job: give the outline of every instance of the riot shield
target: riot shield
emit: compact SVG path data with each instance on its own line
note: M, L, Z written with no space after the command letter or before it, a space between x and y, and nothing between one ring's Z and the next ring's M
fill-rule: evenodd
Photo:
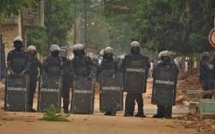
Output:
M0 53L1 51L0 56L0 80L3 76L2 73L3 71L2 66L3 66L2 62L3 64L2 60L3 58L1 57L3 57L2 53L3 55L2 51L3 53L2 44L3 44L2 41L2 35L0 35Z
M215 90L215 79L209 79L208 82L208 90Z
M123 92L121 86L121 82L120 75L119 73L115 73L115 70L104 70L100 75L100 111L102 112L113 111L119 111L123 110Z
M51 75L43 74L40 78L40 87L39 89L38 111L43 112L48 109L52 104L60 113L61 105L61 91L62 81L61 77L53 75Z
M207 75L208 81L207 80L208 85L208 90L215 90L215 72L214 67L210 69L209 68L208 77Z
M6 75L6 70L5 55L5 45L6 44L2 43L2 36L0 36L0 79L5 78L6 78L7 74Z
M164 105L171 106L175 105L176 88L177 82L177 77L178 73L177 69L173 68L157 67L156 67L154 71L153 89L152 94L152 104L160 105Z
M7 81L5 91L5 110L8 111L27 111L28 109L28 95L29 77L26 75L18 76L12 75L8 75L7 77Z
M71 113L78 114L93 114L94 108L94 80L91 78L86 77L76 76L73 81L72 91L73 89L72 96L71 109Z
M125 56L125 89L123 89L127 92L132 93L144 93L146 92L147 74L147 67L148 59L147 57L139 56Z

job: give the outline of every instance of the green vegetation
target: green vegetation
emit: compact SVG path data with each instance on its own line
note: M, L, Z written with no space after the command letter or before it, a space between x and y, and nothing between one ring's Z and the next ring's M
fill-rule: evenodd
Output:
M175 51L180 54L192 54L212 49L208 42L208 35L210 31L213 27L213 21L215 14L215 1L211 0L161 0L134 0L131 2L127 0L110 1L106 0L106 15L112 16L115 22L121 22L122 25L126 20L121 19L125 16L132 25L128 31L127 29L127 33L131 32L130 36L125 37L123 38L128 38L138 40L141 42L142 48L158 52L165 49L171 50Z
M0 20L2 21L5 17L9 17L14 15L18 15L24 11L29 7L35 4L36 1L39 1L37 0L1 0L0 9Z
M47 55L49 51L49 46L54 43L54 44L58 44L61 46L67 45L67 41L71 40L67 36L72 27L73 21L72 8L72 4L71 0L46 0L45 3L44 16L45 14L45 26L42 28L29 30L28 33L28 37L27 41L28 45L34 45L38 48L39 52L43 55Z
M208 38L209 31L214 27L215 5L215 0L131 0L86 0L86 5L84 0L45 0L45 27L43 28L31 30L28 34L28 44L37 46L43 55L47 54L49 46L53 43L56 43L60 45L66 45L68 41L73 43L74 39L74 23L76 20L77 38L76 36L77 43L81 43L85 44L85 39L87 38L87 47L94 50L99 51L106 46L112 46L117 54L123 54L129 50L129 45L132 40L137 40L141 42L141 45L144 51L148 52L156 53L162 50L166 49L175 51L179 54L186 55L191 55L205 51L211 51L214 49L209 45ZM7 15L16 14L23 11L28 7L32 5L36 0L2 0L0 7L0 17ZM75 6L76 4L76 16L74 19ZM87 24L87 30L83 28ZM87 18L85 21L85 10Z
M45 109L45 112L44 117L40 120L51 121L60 121L61 122L62 121L69 122L69 119L68 121L67 116L65 116L60 113L59 114L59 109L54 107L52 104L46 111Z

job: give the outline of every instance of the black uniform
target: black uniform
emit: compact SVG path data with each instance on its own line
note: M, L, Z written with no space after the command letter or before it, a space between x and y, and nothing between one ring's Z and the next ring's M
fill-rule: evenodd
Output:
M61 59L58 55L57 57L49 56L48 58L47 56L47 60L46 58L42 66L43 70L43 74L44 73L48 75L59 76L59 75L62 76L63 74L63 70L62 72L63 66L63 62L62 57Z
M36 111L32 108L33 106L33 99L36 88L37 81L38 75L38 70L40 69L41 72L42 65L41 62L36 58L38 57L29 54L28 59L28 68L27 72L29 76L30 80L29 90L28 94L29 98L28 106L29 104L29 111L33 111L31 112Z
M114 56L108 57L105 56L107 55L104 55L100 65L98 68L97 76L98 76L103 72L101 71L110 70L115 70L115 74L119 72L119 69L117 60L112 57ZM106 111L105 115L109 115L114 116L116 115L116 111L114 110L110 111Z
M142 93L136 93L132 92L134 93L127 93L125 103L125 112L124 116L133 116L134 112L135 105L135 101L137 102L138 110L137 114L134 116L139 117L145 117L143 107L143 98ZM131 53L127 55L130 56L143 56L140 52L140 48L136 48L132 49L131 47ZM125 61L124 60L122 64L122 68L125 72ZM150 64L151 63L147 62L147 71L150 68ZM145 72L147 73L149 72Z
M163 118L163 117L167 118L171 118L172 112L172 106L158 105L157 104L158 109L157 110L157 114L156 114L152 117L159 118ZM178 71L179 73L179 71L175 63L170 61L170 60L166 61L160 61L156 67L154 68L159 67L174 68L176 68Z
M74 58L71 61L72 82L73 90L72 88L73 94L71 105L71 112L77 114L91 114L93 113L94 95L94 82L93 78L95 73L93 71L93 64L92 59L88 56L86 56L83 49L79 50L73 50L74 54ZM82 82L83 80L83 84Z
M28 91L29 82L28 81L28 77L25 76L25 74L27 70L27 61L28 57L27 53L23 50L22 49L23 45L22 41L16 40L15 42L14 40L14 45L15 49L10 51L8 54L7 59L7 63L8 69L10 72L10 74L8 75L6 84L5 89L7 97L5 97L5 108L7 109L7 103L6 101L11 100L14 98L9 98L14 96L7 91L10 91L6 88L11 85L16 86L18 86L25 89L19 93L18 93L19 91L14 91L15 94L17 92L17 98L15 98L14 99L18 101L19 104L18 105L11 103L12 106L11 107L12 110L27 111L28 106L26 105L27 101L27 97L25 95ZM18 85L15 84L17 79ZM14 80L14 84L13 82Z
M75 55L74 59L73 57L71 64L72 62L71 66L72 72L73 77L78 76L92 77L94 74L93 69L94 71L94 65L91 58L87 56L84 54L77 54L79 55Z
M64 112L66 113L70 112L68 110L69 102L70 94L71 78L71 61L68 59L64 57L62 57L63 63L63 80L62 84L63 82L62 89L63 105Z
M27 71L27 62L28 56L26 52L25 52L21 49L13 49L15 50L11 50L8 54L7 59L7 63L8 67L11 72L11 73L15 74L19 74L24 73Z
M214 58L211 64L210 61L209 57L203 57L200 62L200 71L199 80L204 91L212 90L214 89L214 85L213 82L215 78L215 69L210 68L210 65L213 65L214 68L215 59L214 61ZM210 98L213 96L209 94L207 94L202 97L204 98Z
M211 69L210 67L210 72L209 76L210 78L209 89L211 90L215 90L215 57L213 57L213 58L210 65L213 67ZM211 98L212 96L213 95L208 96Z

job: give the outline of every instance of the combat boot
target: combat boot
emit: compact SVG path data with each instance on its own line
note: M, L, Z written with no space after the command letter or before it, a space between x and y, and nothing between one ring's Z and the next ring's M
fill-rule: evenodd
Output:
M110 116L111 114L111 112L109 111L107 112L103 115Z
M107 112L103 115L112 116L116 116L116 112L114 111L109 111Z
M28 111L31 112L37 112L35 109L31 108L30 107Z
M133 117L133 113L131 112L125 112L124 116L127 117Z
M159 106L158 104L157 108L158 106L157 110L157 114L154 115L153 118L164 118L165 108L165 106Z
M68 108L64 108L64 113L68 114L69 112Z
M165 113L165 118L170 119L172 118L172 106L166 106Z
M156 114L152 116L154 117L152 118L163 118L163 116L158 114Z
M112 111L111 114L111 116L116 116L116 111Z
M64 99L63 103L63 107L64 113L68 114L69 112L68 108L69 104L67 100L66 102Z
M137 112L137 114L135 114L135 117L139 117L144 118L145 116L143 112Z

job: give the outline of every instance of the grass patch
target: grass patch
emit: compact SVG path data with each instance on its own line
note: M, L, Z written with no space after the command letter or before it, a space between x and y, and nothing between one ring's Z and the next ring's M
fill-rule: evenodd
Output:
M67 120L68 115L64 115L61 113L59 113L60 109L61 108L57 108L53 106L55 105L51 105L48 109L45 110L45 113L42 119L40 120L51 121L65 122L69 122L68 118Z

